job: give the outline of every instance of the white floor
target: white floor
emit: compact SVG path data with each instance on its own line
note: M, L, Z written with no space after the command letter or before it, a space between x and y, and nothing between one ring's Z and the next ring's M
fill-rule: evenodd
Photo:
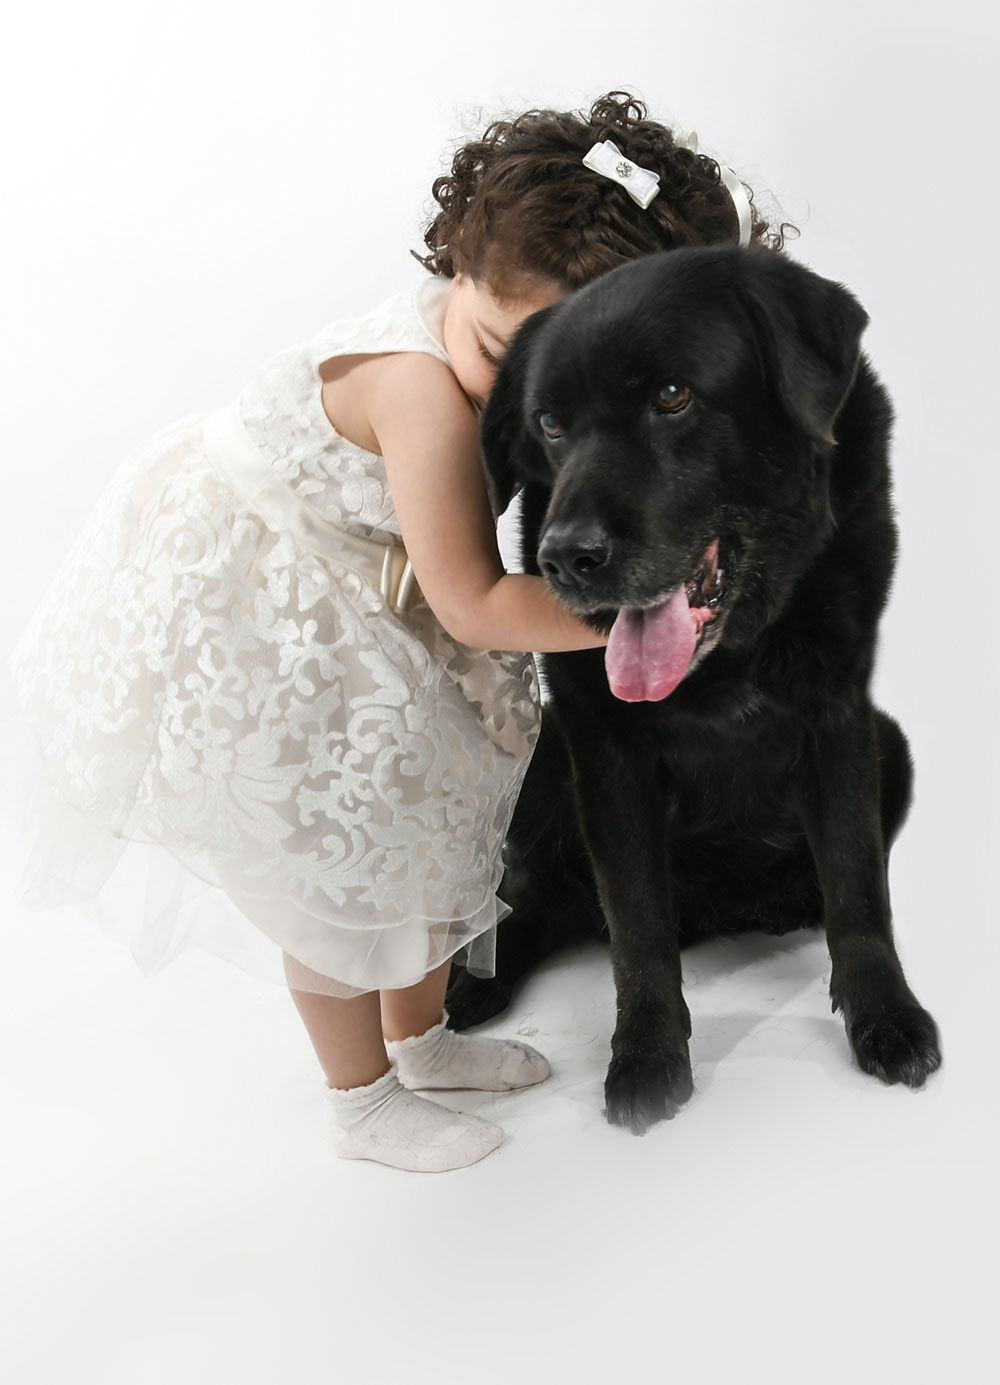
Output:
M161 1385L433 1382L592 1381L683 1378L686 1382L983 1382L995 1379L996 1136L992 1033L985 1019L994 970L916 930L924 955L908 947L912 982L940 1018L947 1066L922 1094L883 1088L855 1071L825 995L826 950L820 937L754 938L699 947L685 957L697 1095L679 1118L638 1139L603 1122L602 1082L614 1012L606 953L596 947L548 966L493 1029L524 1035L551 1057L554 1074L542 1087L509 1096L455 1093L450 1102L503 1123L507 1143L481 1164L451 1175L422 1176L333 1159L326 1144L322 1084L288 997L215 961L185 961L153 980L142 980L119 949L81 920L12 914L7 917L1 1047L6 1059L2 1306L4 1378L20 1385Z

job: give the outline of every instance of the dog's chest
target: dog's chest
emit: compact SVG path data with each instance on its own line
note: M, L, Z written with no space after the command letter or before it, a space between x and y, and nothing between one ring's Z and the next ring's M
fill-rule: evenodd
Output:
M667 731L664 727L657 742L647 744L647 752L655 755L658 767L657 781L673 831L694 834L718 828L746 834L786 832L795 837L800 833L800 813L797 789L798 769L802 762L804 730L796 717L766 704L757 714L740 721L721 722L713 718L677 717Z

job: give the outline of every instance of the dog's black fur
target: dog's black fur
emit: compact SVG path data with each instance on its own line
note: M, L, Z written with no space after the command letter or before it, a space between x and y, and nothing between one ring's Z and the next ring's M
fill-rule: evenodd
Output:
M759 928L776 934L823 921L832 958L831 996L860 1067L884 1080L919 1087L940 1064L937 1030L907 985L892 941L886 855L910 805L911 765L904 733L868 697L878 624L889 590L896 546L887 455L892 412L885 392L858 347L867 316L849 292L774 253L717 248L669 251L621 267L528 320L504 359L481 424L484 454L501 506L521 487L525 570L544 574L561 600L605 633L622 607L650 609L685 583L692 603L714 608L684 681L660 701L623 702L611 694L602 650L545 656L542 662L549 693L540 741L514 817L502 894L515 908L498 933L497 977L482 981L458 970L448 994L452 1025L461 1029L504 1009L516 979L560 944L609 930L619 1012L605 1088L607 1118L638 1133L676 1111L692 1092L689 1013L681 991L680 947L707 936ZM698 563L717 537L723 578L704 588Z

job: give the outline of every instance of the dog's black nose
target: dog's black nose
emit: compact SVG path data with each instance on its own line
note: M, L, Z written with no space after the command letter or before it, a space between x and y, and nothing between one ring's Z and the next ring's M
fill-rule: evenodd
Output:
M597 571L607 563L611 555L611 545L606 532L597 525L584 528L574 525L553 525L547 531L538 549L538 562L541 573L555 585L565 587L585 587Z

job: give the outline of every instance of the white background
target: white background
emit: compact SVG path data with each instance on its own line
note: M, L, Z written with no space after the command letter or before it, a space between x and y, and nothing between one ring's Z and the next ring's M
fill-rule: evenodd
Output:
M324 1141L322 1081L286 995L217 965L186 963L150 982L86 923L3 908L3 1125L0 1369L19 1385L244 1382L574 1381L977 1382L994 1379L997 927L992 860L997 824L996 101L997 51L982 0L845 0L820 8L792 0L473 5L175 0L167 7L99 0L83 5L37 3L6 22L2 59L2 412L6 481L4 652L116 461L162 422L230 399L262 358L415 279L420 217L447 148L495 113L535 105L579 107L615 86L641 92L656 117L690 129L803 229L792 254L853 288L873 316L866 345L897 401L895 473L903 553L882 642L876 693L909 731L918 769L917 803L892 861L897 934L912 984L941 1022L947 1066L922 1095L882 1088L854 1070L824 992L826 949L817 938L713 944L686 957L697 1096L682 1116L639 1140L603 1124L601 1088L614 1009L605 955L595 950L547 968L495 1029L530 1034L554 1063L551 1082L515 1097L455 1097L505 1125L507 1144L478 1167L434 1179L333 1160Z

